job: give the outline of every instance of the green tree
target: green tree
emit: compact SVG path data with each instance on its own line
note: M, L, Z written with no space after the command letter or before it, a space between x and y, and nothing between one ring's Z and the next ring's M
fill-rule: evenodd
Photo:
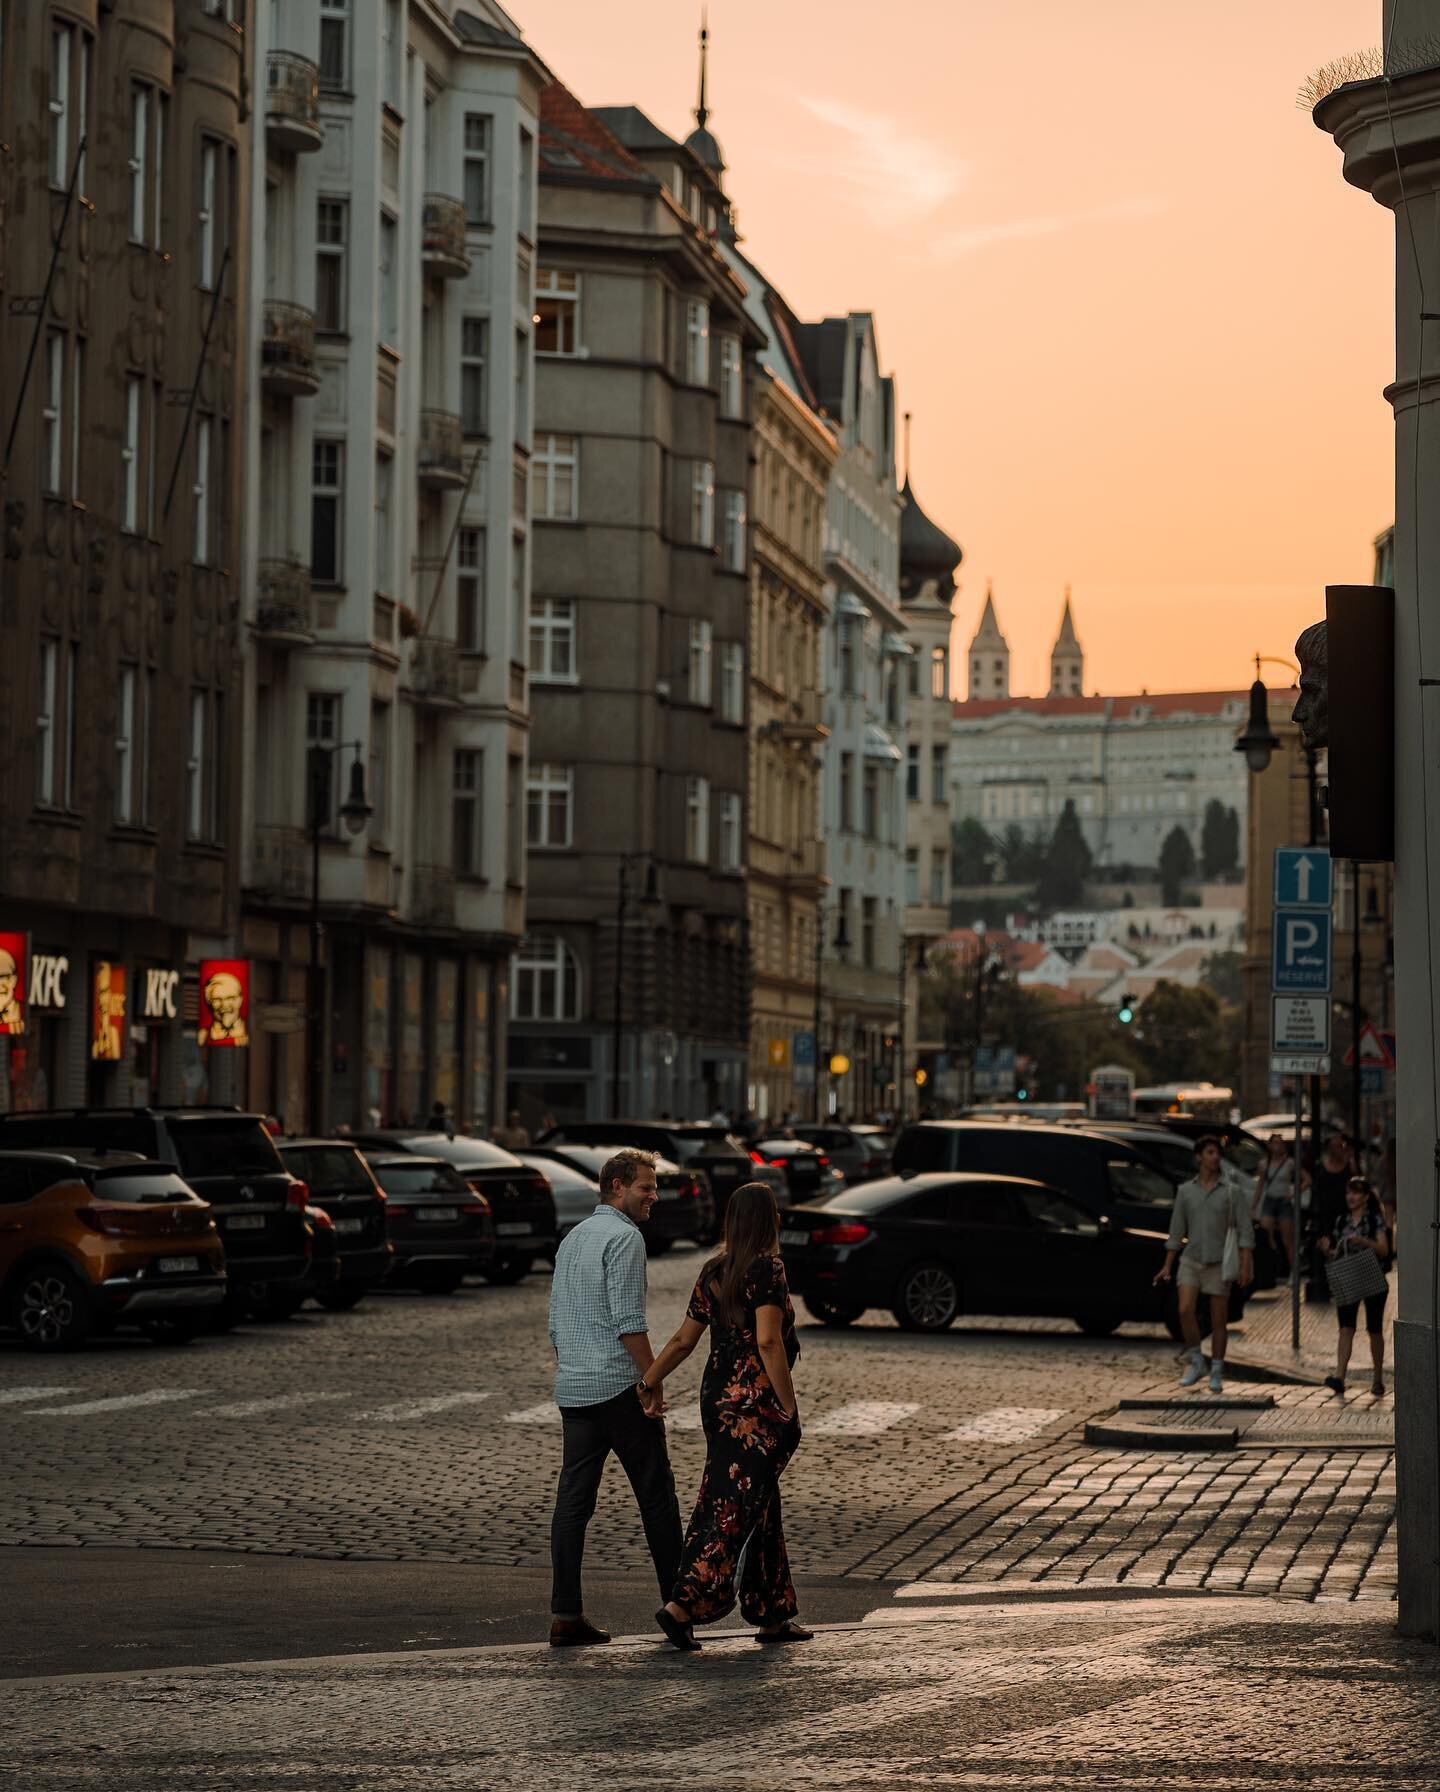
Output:
M1226 1008L1214 991L1203 987L1189 988L1162 978L1143 1002L1139 1017L1139 1033L1151 1080L1158 1083L1191 1080L1207 1080L1233 1086L1232 1064L1233 1030L1228 1024Z
M996 844L981 822L974 818L966 818L955 825L952 836L952 877L956 886L976 886L990 883L995 872Z
M999 843L999 850L1003 875L1006 882L1015 883L1031 882L1039 877L1044 860L1045 842L1042 834L1027 835L1017 822L1007 826Z
M1077 906L1083 898L1085 882L1091 867L1092 855L1083 834L1073 800L1067 800L1045 853L1037 884L1036 901L1042 909L1053 910Z
M1239 1005L1243 1003L1242 969L1243 955L1233 951L1219 951L1211 954L1202 960L1199 973L1202 986L1210 990L1226 1005Z
M1239 823L1236 811L1213 799L1206 805L1201 832L1201 865L1203 875L1208 881L1237 869L1239 849Z
M1195 854L1188 835L1178 823L1165 837L1160 852L1159 869L1164 904L1172 907L1180 905L1184 883L1194 876L1196 868Z

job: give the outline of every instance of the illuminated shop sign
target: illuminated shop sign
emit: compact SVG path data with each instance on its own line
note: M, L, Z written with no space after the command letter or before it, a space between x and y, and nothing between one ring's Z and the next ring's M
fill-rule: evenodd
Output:
M247 1047L250 1043L248 1027L250 1015L250 969L248 961L239 959L207 959L199 962L199 1045L213 1047Z

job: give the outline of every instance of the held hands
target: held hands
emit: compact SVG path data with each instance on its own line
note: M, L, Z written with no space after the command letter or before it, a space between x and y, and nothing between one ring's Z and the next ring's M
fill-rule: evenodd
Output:
M649 1418L660 1419L668 1409L663 1396L663 1384L647 1388L637 1382L636 1393L643 1410Z

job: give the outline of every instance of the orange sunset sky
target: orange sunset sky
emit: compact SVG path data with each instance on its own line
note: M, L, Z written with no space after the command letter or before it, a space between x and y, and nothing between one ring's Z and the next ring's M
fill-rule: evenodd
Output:
M912 470L917 496L966 549L956 607L957 647L973 634L989 580L1013 654L1013 690L1042 693L1066 584L1071 584L1089 688L1108 692L1243 686L1255 651L1289 655L1297 631L1322 613L1324 584L1370 579L1372 539L1392 518L1392 426L1382 389L1393 369L1393 218L1341 179L1339 152L1295 103L1297 86L1315 67L1380 39L1379 0L887 0L711 0L711 110L745 247L803 318L861 309L875 312L882 360L913 418ZM559 76L588 104L636 103L673 135L692 126L699 0L508 0L519 27Z

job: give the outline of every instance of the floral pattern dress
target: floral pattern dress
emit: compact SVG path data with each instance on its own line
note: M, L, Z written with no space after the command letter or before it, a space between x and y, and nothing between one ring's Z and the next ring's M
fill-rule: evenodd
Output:
M738 1596L743 1619L759 1628L773 1627L794 1616L798 1609L783 1533L778 1479L800 1441L800 1424L781 1407L764 1366L756 1336L756 1308L767 1305L780 1306L786 1359L792 1366L800 1353L783 1266L779 1257L757 1257L741 1289L742 1321L738 1328L725 1325L716 1306L718 1271L708 1264L692 1294L687 1317L710 1327L711 1348L700 1391L702 1421L707 1443L706 1465L672 1598L701 1623L716 1621L732 1609Z

